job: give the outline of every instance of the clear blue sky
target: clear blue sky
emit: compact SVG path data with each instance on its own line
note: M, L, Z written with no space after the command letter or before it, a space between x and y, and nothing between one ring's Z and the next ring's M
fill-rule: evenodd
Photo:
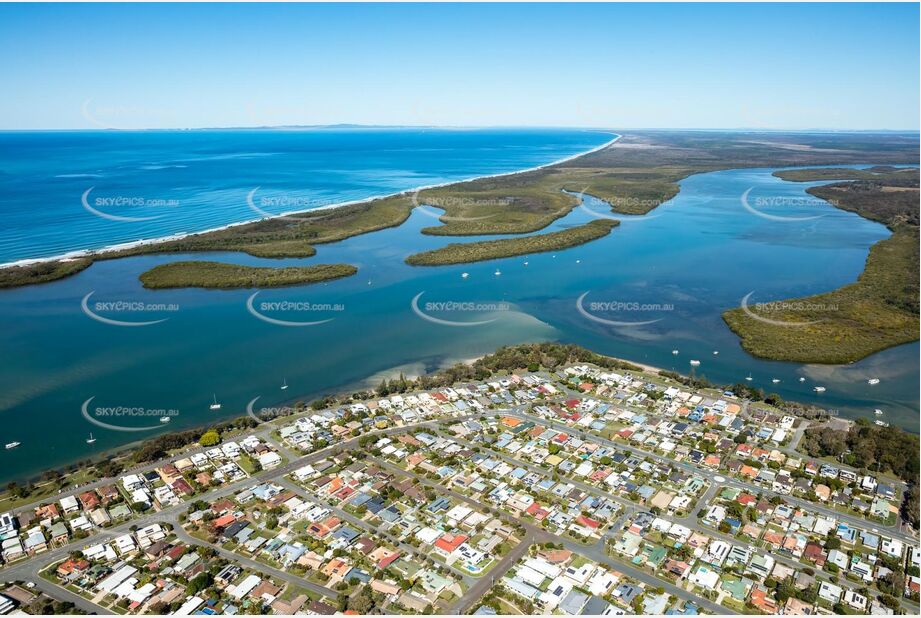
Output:
M0 7L0 128L157 128L349 123L474 126L488 125L739 128L917 129L919 125L919 5L709 5L4 5Z

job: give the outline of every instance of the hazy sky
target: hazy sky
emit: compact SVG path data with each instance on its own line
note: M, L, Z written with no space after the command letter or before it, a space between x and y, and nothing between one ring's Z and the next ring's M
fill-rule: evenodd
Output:
M476 126L489 125L740 128L918 129L919 125L919 5L482 5L7 5L0 6L0 128L138 128L332 124L341 123Z

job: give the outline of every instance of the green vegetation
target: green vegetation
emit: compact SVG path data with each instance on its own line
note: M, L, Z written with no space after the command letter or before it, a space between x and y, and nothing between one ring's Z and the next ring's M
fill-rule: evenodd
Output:
M0 269L0 288L56 280L73 274L99 260L150 254L237 251L268 258L314 256L313 245L338 241L349 237L402 224L416 205L432 205L446 210L439 225L422 230L433 235L467 235L536 232L569 212L579 203L577 198L562 191L591 194L610 203L612 212L643 215L679 193L678 182L692 174L731 168L836 165L868 162L901 163L917 159L918 139L916 135L884 134L760 134L689 131L649 131L626 134L612 146L554 166L530 172L464 182L446 187L421 191L416 198L406 193L340 208L308 212L246 224L166 242L147 244L117 251L96 253L78 262L52 262L41 265Z
M79 258L65 261L42 262L21 266L14 266L0 269L0 289L48 282L67 277L82 271L92 264L92 258Z
M864 270L856 282L828 293L751 307L749 311L776 324L756 319L740 308L725 311L723 318L732 330L741 337L743 347L755 356L779 360L840 364L855 361L875 352L919 339L919 191L918 169L898 170L894 168L878 167L867 170L820 169L776 172L780 178L802 180L853 177L855 181L810 188L808 192L828 201L837 207L886 224L893 232L892 236L872 246Z
M358 269L348 264L325 264L302 267L287 267L283 268L257 267L202 261L184 261L165 264L153 268L141 274L140 279L145 288L156 289L194 287L224 289L236 288L277 287L321 282L354 275Z
M910 486L903 499L902 515L915 529L919 528L919 496L918 489L920 460L919 455L919 437L896 427L882 427L874 425L865 419L858 419L846 430L823 426L810 427L804 433L800 446L808 455L815 457L828 457L841 458L844 463L856 468L895 474Z
M560 250L586 243L609 234L612 229L618 225L617 221L601 219L576 227L553 233L470 243L453 243L441 248L409 256L406 260L407 264L430 266L474 262L528 254Z
M220 443L221 439L220 433L214 429L209 429L199 438L198 442L200 446L205 447L209 447L214 446Z

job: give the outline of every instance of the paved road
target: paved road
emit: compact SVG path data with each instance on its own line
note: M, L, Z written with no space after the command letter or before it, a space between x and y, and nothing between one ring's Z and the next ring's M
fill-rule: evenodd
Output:
M472 609L473 605L487 593L492 586L508 572L528 550L530 546L536 542L536 536L532 533L528 533L523 538L498 564L494 566L486 576L479 578L467 591L446 613L453 615L463 614Z
M762 494L768 497L778 496L788 503L826 515L859 527L883 530L888 535L911 544L917 544L917 539L900 531L898 526L887 526L842 513L793 496L779 494L769 489L744 482L728 476L721 472L677 462L672 459L637 448L625 443L612 441L591 432L586 432L557 421L530 414L519 410L520 406L501 413L503 414L539 423L571 434L576 433L591 437L592 441L617 449L630 452L640 457L647 457L663 463L682 466L687 470L702 474L711 484L717 482L713 479L719 475L727 480L721 484Z
M338 596L338 592L288 572L267 565L263 563L234 552L229 551L215 544L205 542L190 535L181 527L177 525L174 530L178 539L189 545L209 547L215 550L220 556L229 561L256 571L260 571L299 587L308 589L329 599L336 600Z
M671 595L690 601L712 613L719 614L731 614L735 613L728 608L721 606L644 571L639 570L628 564L607 556L603 549L599 549L598 544L587 546L549 533L531 523L478 502L462 494L412 472L406 471L383 460L369 456L368 459L374 461L376 465L402 476L409 476L430 487L481 510L487 508L505 521L523 526L527 532L533 535L535 542L550 542L561 543L568 549L578 555L586 556L597 563L606 565L654 588L661 587Z

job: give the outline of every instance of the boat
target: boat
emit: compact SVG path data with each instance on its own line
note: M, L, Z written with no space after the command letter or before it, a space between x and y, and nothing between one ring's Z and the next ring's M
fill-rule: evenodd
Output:
M673 349L672 352L673 355L677 355L679 354L679 350L677 349Z
M577 258L576 262L577 264L581 263L581 260L578 260Z
M822 386L818 386L814 387L814 389L815 392L821 393L826 391L826 388Z
M800 383L805 382L806 378L804 377L800 377L799 380Z
M159 419L159 422L165 424L165 423L169 423L171 420L171 418L167 416L164 416Z
M751 372L745 379L747 381L752 381L753 379L752 374L751 376Z
M877 378L872 378L868 380L868 384L871 385L875 385L879 383L881 381Z
M215 393L213 402L209 407L210 410L217 410L221 409L221 404L217 402L216 395Z
M4 447L8 450L13 449L19 446L21 443L17 441L13 441L15 442L7 443Z
M715 350L713 351L713 355L718 355L719 353L719 351Z
M772 378L772 383L776 384L780 382L782 380L775 378L773 380Z
M469 273L465 272L463 272L461 276L465 279L469 277Z
M695 367L700 365L700 361L698 360L690 360L690 365Z
M876 425L883 427L888 427L889 425L890 424L881 420L878 419L874 421Z
M96 438L94 438L92 433L90 431L89 438L85 440L87 444L93 444L96 440Z
M288 388L288 386L285 378L284 380L283 378L283 385L279 388L282 390L287 390Z
M526 260L523 264L525 265L523 266L528 266L529 264L528 260L527 262Z
M883 415L883 411L880 409L875 409L874 411L875 415Z
M499 276L501 275L501 271L498 269L497 268L494 274L495 276Z

